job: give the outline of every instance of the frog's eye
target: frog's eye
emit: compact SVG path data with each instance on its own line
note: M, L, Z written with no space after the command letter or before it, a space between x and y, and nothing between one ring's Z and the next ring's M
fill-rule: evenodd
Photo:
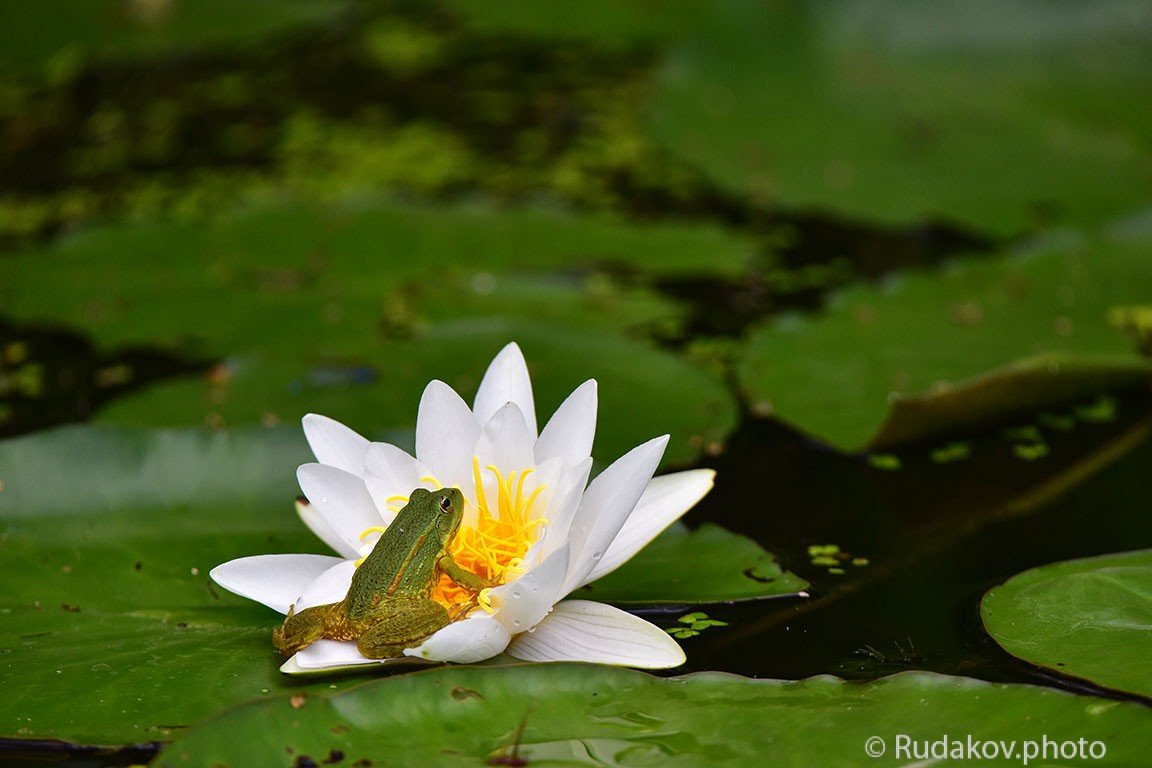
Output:
M440 506L441 510L445 513L449 513L452 509L452 505L450 500L447 496L440 499Z

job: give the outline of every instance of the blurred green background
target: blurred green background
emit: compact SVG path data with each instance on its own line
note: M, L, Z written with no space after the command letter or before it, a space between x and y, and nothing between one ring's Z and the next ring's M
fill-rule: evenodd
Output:
M1038 355L1066 353L1057 401L1147 376L1135 352L1147 332L1138 309L1152 294L1152 115L1147 107L1152 17L1142 2L859 3L593 1L570 7L520 3L107 0L7 4L0 12L0 300L0 428L9 435L84 417L126 424L231 426L295 421L308 410L326 413L371 434L411 428L421 386L437 376L470 396L488 359L509 339L525 347L545 414L586 377L600 378L604 415L597 455L604 461L652 434L672 431L671 463L720 451L743 410L772 415L839 448L859 449L880 429L893 396L916 395ZM965 429L967 413L995 417L1035 398L1034 386L895 429L900 439Z

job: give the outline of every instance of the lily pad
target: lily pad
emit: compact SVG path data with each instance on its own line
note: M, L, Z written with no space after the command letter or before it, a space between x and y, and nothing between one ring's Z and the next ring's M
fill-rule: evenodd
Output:
M705 524L693 532L679 524L669 529L624 566L577 592L576 596L619 604L688 603L714 602L720 584L729 601L795 595L808 587L808 582L782 569L772 556L751 539L733 533L713 524ZM668 595L663 599L652 599L661 594Z
M1149 186L1148 118L1135 109L1152 38L1139 4L1125 0L1091 5L1036 6L1026 1L921 5L893 0L889 2L767 6L754 2L718 3L670 53L661 74L652 112L655 133L675 152L729 188L796 207L829 209L859 217L905 224L943 216L991 234L1016 234L1056 220L1067 223L1099 222L1145 201Z
M330 553L299 521L292 509L296 466L311 457L298 429L255 429L220 432L73 427L0 443L0 539L5 543L0 574L6 589L0 603L0 683L6 694L0 718L0 737L55 738L95 744L124 744L159 739L231 703L285 691L328 690L331 678L307 685L282 675L269 636L280 615L214 587L207 574L214 565L241 556L280 552ZM747 596L748 580L735 569L693 582L691 595L678 596L678 579L685 569L695 570L698 541L720 539L749 550L750 543L727 532L710 531L703 537L675 532L671 544L656 540L653 558L642 554L617 572L626 584L629 572L647 579L651 592L635 586L623 591L594 587L597 599L688 602L712 590L711 599L723 601ZM772 556L759 550L747 553L757 562L771 564ZM656 575L675 564L665 580Z
M1106 391L1145 386L1152 380L1152 366L1132 350L1130 340L1108 324L1109 308L1152 293L1147 240L1100 237L1049 242L991 261L967 262L934 274L909 274L879 286L857 286L837 295L824 315L808 318L786 317L753 331L738 370L742 383L757 409L767 410L842 449L886 448L901 442L976 429L1016 412L1032 412Z
M672 432L667 461L686 462L708 443L724 438L736 422L736 408L719 377L698 369L669 352L631 338L643 330L681 322L685 309L642 286L645 277L692 272L736 274L753 252L747 240L707 227L677 225L627 226L609 220L527 210L503 214L484 208L424 208L363 201L319 208L288 203L240 213L206 227L142 224L90 231L43 251L28 251L0 261L0 293L14 318L67 324L90 333L99 346L154 345L222 361L210 378L175 381L122 399L100 415L110 422L153 426L240 425L280 420L293 423L308 410L323 413L366 431L413 427L419 394L429 378L440 377L470 397L492 355L510 340L520 341L532 366L540 413L550 412L585 378L599 378L602 401L596 456L618 457L642 438ZM605 264L624 265L638 273L637 286L612 281Z
M1039 5L1023 0L920 4L897 0L870 3L766 4L753 0L628 4L609 1L581 3L579 13L547 13L507 0L481 4L450 0L454 10L481 30L587 40L602 45L642 47L656 60L649 126L654 139L726 189L770 203L903 224L944 217L991 234L1017 234L1055 221L1098 222L1147 200L1149 185L1148 109L1141 109L1152 35L1140 1L1120 0L1091 4Z
M376 681L330 696L278 697L235 708L184 732L158 756L155 765L256 765L287 758L302 763L479 765L709 765L840 766L935 763L911 752L948 738L967 756L966 734L986 745L981 765L1020 765L1024 750L1037 750L1043 738L1104 751L1110 764L1152 766L1145 736L1152 723L1152 712L1140 705L1079 696L1032 686L994 684L927 673L904 673L862 685L824 676L796 682L754 680L709 672L668 679L612 668L565 664L495 669L445 668ZM1030 752L1031 765L1072 765L1049 752L1045 760ZM1000 755L1011 745L1015 758Z
M1063 675L1085 679L1099 686L1152 697L1152 671L1147 663L1152 656L1152 550L1145 550L1056 563L1024 572L986 593L980 611L986 628L999 645L1015 656Z

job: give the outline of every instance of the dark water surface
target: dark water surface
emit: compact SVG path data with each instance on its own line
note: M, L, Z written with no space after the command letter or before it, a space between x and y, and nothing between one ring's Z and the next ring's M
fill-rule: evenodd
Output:
M1051 453L1034 461L1016 456L1013 434L996 429L967 441L968 457L933 461L933 445L905 449L900 470L876 469L863 459L830 452L768 421L747 420L719 461L716 490L687 518L691 525L707 519L756 539L814 585L810 599L785 599L702 609L731 625L685 640L689 671L720 670L751 676L794 679L824 673L864 680L906 669L923 669L996 681L1043 683L1073 689L1084 688L1009 657L982 631L978 603L986 590L1027 569L1052 562L1152 546L1152 516L1148 515L1147 478L1152 466L1152 442L1148 438L1152 397L1117 398L1114 420L1079 423L1067 432L1048 430L1043 433ZM810 562L808 546L830 544L868 561L867 565L842 564L843 576Z

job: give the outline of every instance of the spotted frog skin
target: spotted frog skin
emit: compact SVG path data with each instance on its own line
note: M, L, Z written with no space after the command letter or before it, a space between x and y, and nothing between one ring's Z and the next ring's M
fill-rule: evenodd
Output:
M290 655L321 639L355 640L359 652L368 659L400 657L405 649L414 647L467 611L460 610L455 616L429 596L443 573L460 586L476 591L496 585L457 564L447 551L461 523L465 498L456 487L430 491L421 488L413 491L409 500L353 575L347 596L341 602L311 607L297 613L291 608L282 627L273 631L273 644L283 654Z

